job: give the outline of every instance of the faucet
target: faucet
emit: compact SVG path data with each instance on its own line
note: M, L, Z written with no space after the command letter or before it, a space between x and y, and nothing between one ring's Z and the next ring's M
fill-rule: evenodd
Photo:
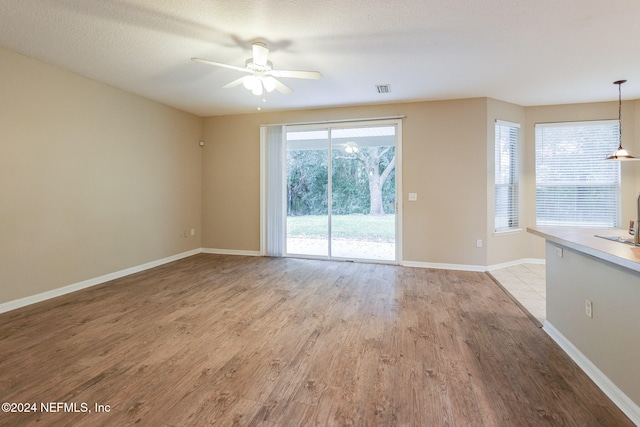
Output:
M638 193L636 203L636 219L634 231L634 243L636 246L640 246L640 193Z
M631 220L630 223L628 233L634 236L634 246L640 246L640 193L638 193L636 203L636 220Z

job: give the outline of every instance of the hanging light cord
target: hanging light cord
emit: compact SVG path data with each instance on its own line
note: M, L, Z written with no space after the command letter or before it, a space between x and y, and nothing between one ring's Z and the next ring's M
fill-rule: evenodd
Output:
M621 85L627 81L625 80L620 80L613 83L617 84L619 88L619 146L618 150L620 150L623 148L622 145L622 138L621 125L622 127L621 118L622 110L621 89Z

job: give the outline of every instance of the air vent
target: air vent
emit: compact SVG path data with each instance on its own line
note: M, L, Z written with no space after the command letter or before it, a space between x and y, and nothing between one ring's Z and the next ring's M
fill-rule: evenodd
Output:
M376 85L377 92L380 94L389 93L390 93L390 85L388 84L385 84L381 85Z

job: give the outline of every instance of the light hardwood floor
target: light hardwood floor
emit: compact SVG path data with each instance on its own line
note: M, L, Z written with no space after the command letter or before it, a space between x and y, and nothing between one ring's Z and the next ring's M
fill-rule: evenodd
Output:
M407 268L385 265L202 254L68 295L0 315L0 393L2 402L60 402L110 405L110 413L67 413L0 414L0 425L147 426L231 425L274 426L629 426L633 425L540 328L536 326L485 273Z

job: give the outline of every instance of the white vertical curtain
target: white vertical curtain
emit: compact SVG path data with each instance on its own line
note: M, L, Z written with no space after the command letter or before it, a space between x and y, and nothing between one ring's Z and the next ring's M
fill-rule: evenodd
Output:
M263 178L264 215L263 226L267 229L263 231L265 255L270 256L282 257L285 253L285 214L284 210L285 190L284 182L286 169L285 164L286 160L285 153L284 126L280 125L263 126L266 131L261 133L263 139L262 144L264 152L263 158L265 163Z

